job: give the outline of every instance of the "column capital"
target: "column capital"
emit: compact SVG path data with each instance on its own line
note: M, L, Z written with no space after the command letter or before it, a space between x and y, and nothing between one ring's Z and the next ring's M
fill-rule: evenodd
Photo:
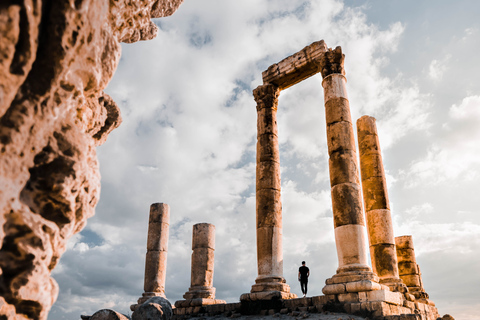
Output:
M270 108L276 110L278 105L278 98L280 93L280 89L275 85L269 83L261 85L254 89L253 92L254 98L257 104L257 110L260 110L264 108Z
M328 75L335 74L340 74L345 75L344 66L344 62L345 56L342 52L341 46L337 46L334 50L330 49L322 55L320 57L317 61L321 73L323 78L327 77Z

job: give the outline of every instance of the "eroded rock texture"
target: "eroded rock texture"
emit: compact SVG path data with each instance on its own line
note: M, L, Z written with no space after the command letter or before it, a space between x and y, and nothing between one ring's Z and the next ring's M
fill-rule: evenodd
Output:
M155 38L157 29L151 18L171 15L184 0L2 0L0 4L0 244L0 319L45 319L58 293L58 286L49 274L64 251L67 240L84 227L88 218L94 215L94 209L99 197L100 179L95 147L105 142L107 135L122 122L117 104L103 90L112 77L120 58L120 41L129 43Z

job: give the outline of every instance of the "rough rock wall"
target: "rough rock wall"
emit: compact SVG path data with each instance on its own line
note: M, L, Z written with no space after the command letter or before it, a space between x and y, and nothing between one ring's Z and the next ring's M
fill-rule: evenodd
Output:
M94 209L99 197L100 177L95 147L105 142L108 134L121 123L119 107L103 91L113 75L120 58L120 41L129 43L155 38L158 29L150 19L171 15L184 0L1 0L0 5L0 267L0 319L45 319L58 294L58 285L49 275L64 251L68 239L84 227L88 218L94 215Z

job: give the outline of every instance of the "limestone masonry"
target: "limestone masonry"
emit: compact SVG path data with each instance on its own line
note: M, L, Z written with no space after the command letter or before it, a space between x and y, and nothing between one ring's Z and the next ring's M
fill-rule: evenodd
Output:
M92 216L99 197L100 177L95 148L106 141L108 134L121 123L120 111L115 102L103 91L112 77L120 60L121 42L129 43L155 38L158 29L150 18L166 17L174 13L183 0L2 0L0 6L0 231L0 319L45 319L58 294L58 285L49 275L65 250L68 239L84 227L88 218Z

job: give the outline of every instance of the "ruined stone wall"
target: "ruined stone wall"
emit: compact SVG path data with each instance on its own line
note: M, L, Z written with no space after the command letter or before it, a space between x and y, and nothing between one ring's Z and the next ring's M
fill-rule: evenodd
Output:
M94 215L94 209L99 197L100 177L95 147L105 142L109 133L121 123L119 107L103 90L111 79L118 64L121 51L120 42L130 43L155 38L158 29L150 19L171 15L184 0L2 0L0 4L0 262L0 317L5 316L9 319L46 319L49 310L58 295L58 286L49 275L64 251L68 239L84 227L88 218Z

